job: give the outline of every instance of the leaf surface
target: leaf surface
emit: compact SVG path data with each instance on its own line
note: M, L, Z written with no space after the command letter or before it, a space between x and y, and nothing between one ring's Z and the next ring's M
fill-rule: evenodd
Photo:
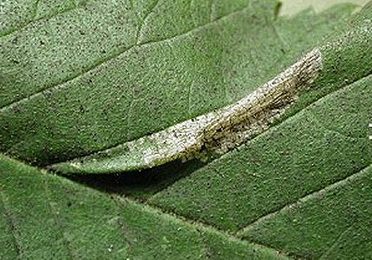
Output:
M1 215L0 222L0 255L2 259L89 259L93 256L102 259L159 259L172 259L177 258L204 259L209 258L220 259L248 257L252 259L287 259L271 249L251 244L215 229L188 221L188 220L139 203L133 200L107 194L88 188L65 179L36 169L5 157L1 155L0 160L0 211Z
M355 7L348 5L341 6L319 16L308 10L294 18L274 21L276 1L251 1L243 0L225 4L222 0L210 5L205 1L194 1L191 7L185 0L178 3L146 1L131 5L129 1L93 1L47 19L40 19L0 39L1 94L0 99L0 150L20 159L41 165L64 161L116 146L234 102L250 93L292 63L303 53L311 48L331 31L341 30L343 22ZM165 10L169 21L165 22L164 15L160 15Z
M0 142L0 219L0 259L13 259L112 259L370 259L371 255L372 145L369 139L372 110L372 22L372 3L367 4L360 12L352 14L355 5L339 5L318 14L308 8L297 15L278 17L278 2L274 1L162 1L17 1L14 5L6 2L0 11L5 14L0 22ZM23 161L42 167L84 158L154 133L235 102L251 93L285 69L314 47L321 51L323 69L306 91L300 92L294 103L270 127L231 151L206 161L172 162L140 172L110 173L93 169L86 175L56 175L47 169L26 165ZM104 159L110 162L121 155L114 153Z

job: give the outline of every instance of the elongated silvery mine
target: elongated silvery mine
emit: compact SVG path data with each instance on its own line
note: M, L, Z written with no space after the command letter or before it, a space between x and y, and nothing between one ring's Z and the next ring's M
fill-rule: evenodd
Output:
M254 135L262 132L294 102L298 95L298 90L307 87L316 77L322 69L322 57L319 49L314 49L294 64L273 79L257 89L244 98L233 104L175 125L161 131L88 156L50 166L54 169L66 173L110 173L145 169L160 165L177 159L186 160L196 157L200 158L205 151L224 153L248 140Z

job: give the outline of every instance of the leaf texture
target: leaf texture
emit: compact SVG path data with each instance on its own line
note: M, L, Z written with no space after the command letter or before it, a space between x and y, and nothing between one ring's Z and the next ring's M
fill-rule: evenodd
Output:
M186 259L371 259L372 143L369 139L372 110L372 2L354 14L355 6L348 4L339 5L318 14L308 8L297 15L279 16L279 3L273 0L194 1L107 1L95 0L81 1L17 0L0 2L0 259ZM49 165L62 165L72 160L83 163L88 158L108 149L139 140L190 119L213 112L255 92L260 87L315 47L322 54L321 72L301 90L289 107L265 129L224 154L201 161L194 159L187 162L173 161L147 170L124 172L90 169L81 174L63 175L68 171L53 172ZM120 155L114 153L104 159L109 162Z

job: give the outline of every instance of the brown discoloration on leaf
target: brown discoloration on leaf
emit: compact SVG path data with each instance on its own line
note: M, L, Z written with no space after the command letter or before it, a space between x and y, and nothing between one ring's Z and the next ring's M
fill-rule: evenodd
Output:
M318 49L314 49L282 73L247 96L234 104L175 125L164 130L141 138L91 156L65 163L55 164L53 168L66 172L116 172L149 168L163 164L177 159L186 160L193 158L202 158L205 151L224 153L248 140L254 135L262 132L267 129L272 122L283 113L296 98L299 90L313 81L322 68L321 54Z

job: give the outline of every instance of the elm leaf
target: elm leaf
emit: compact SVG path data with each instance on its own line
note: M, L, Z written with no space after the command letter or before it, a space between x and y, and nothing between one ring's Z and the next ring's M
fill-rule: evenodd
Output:
M283 8L277 0L142 1L118 0L32 1L18 0L0 2L0 259L341 259L371 259L372 145L371 139L372 109L372 2L358 9L353 4L342 4L317 12L310 8L297 13L296 5L309 4L297 1ZM327 5L335 1L322 1ZM186 129L187 135L179 136Z

